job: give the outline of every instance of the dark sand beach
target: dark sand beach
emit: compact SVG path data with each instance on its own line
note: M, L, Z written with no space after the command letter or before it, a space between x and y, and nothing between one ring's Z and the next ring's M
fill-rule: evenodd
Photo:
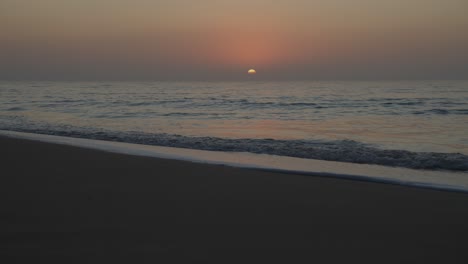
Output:
M284 174L160 159L124 155L66 146L0 137L1 154L0 201L0 252L2 263L272 263L468 263L468 194L349 180Z

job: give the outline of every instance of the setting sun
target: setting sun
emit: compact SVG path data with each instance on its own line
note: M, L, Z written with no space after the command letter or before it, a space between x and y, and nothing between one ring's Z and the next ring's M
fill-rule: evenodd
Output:
M255 74L256 74L256 70L254 69L250 69L249 71L248 69L248 74L252 75Z

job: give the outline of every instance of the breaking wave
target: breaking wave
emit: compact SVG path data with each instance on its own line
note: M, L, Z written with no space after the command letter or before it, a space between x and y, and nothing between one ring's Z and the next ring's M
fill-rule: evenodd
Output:
M336 140L332 141L318 140L291 140L269 139L234 139L214 137L194 137L163 133L154 133L113 131L93 128L86 128L66 126L44 126L38 128L29 124L22 127L11 128L0 125L0 129L4 130L71 137L141 144L204 150L234 152L245 152L323 160L401 167L416 169L462 171L468 171L468 155L456 153L415 152L404 150L396 150L382 149L370 144L363 143L352 140Z

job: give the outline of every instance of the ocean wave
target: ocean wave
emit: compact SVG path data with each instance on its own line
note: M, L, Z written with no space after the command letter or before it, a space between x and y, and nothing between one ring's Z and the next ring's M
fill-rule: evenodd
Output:
M163 104L182 103L187 103L187 101L185 100L179 99L181 100L169 100L151 101L133 102L120 102L122 105L134 107L143 106L149 106Z
M64 99L60 100L52 101L55 103L76 103L87 102L86 100L78 99Z
M445 109L432 109L425 111L428 112L436 114L440 114L444 115L449 114L449 111Z
M337 140L333 141L313 140L289 140L267 139L253 139L249 138L239 139L233 139L213 137L193 137L163 133L155 134L139 132L120 132L87 128L43 126L35 129L31 129L32 125L28 124L22 127L11 128L0 125L0 129L5 130L62 136L122 142L151 145L215 151L238 152L245 152L312 159L368 164L431 170L468 171L468 155L456 153L415 152L404 150L396 150L382 149L375 146L351 140Z
M381 104L386 107L389 106L409 106L424 105L425 103L426 102L416 101L404 101L400 102L386 102Z
M205 116L210 115L206 113L202 113L184 112L170 112L172 113L161 114L161 116L171 117L175 117L192 116Z
M7 108L6 111L23 111L27 109L20 107L9 107L11 108Z
M417 111L413 111L412 113L416 115L468 115L468 109L427 109L429 110Z

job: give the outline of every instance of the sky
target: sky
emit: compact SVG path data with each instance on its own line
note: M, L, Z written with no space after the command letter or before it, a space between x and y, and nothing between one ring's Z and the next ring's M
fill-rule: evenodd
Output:
M138 0L0 0L0 79L5 80L244 80L253 79L274 80L421 79L466 79L468 75L468 0L281 0L172 0L168 1ZM252 67L258 72L254 77L246 73Z

